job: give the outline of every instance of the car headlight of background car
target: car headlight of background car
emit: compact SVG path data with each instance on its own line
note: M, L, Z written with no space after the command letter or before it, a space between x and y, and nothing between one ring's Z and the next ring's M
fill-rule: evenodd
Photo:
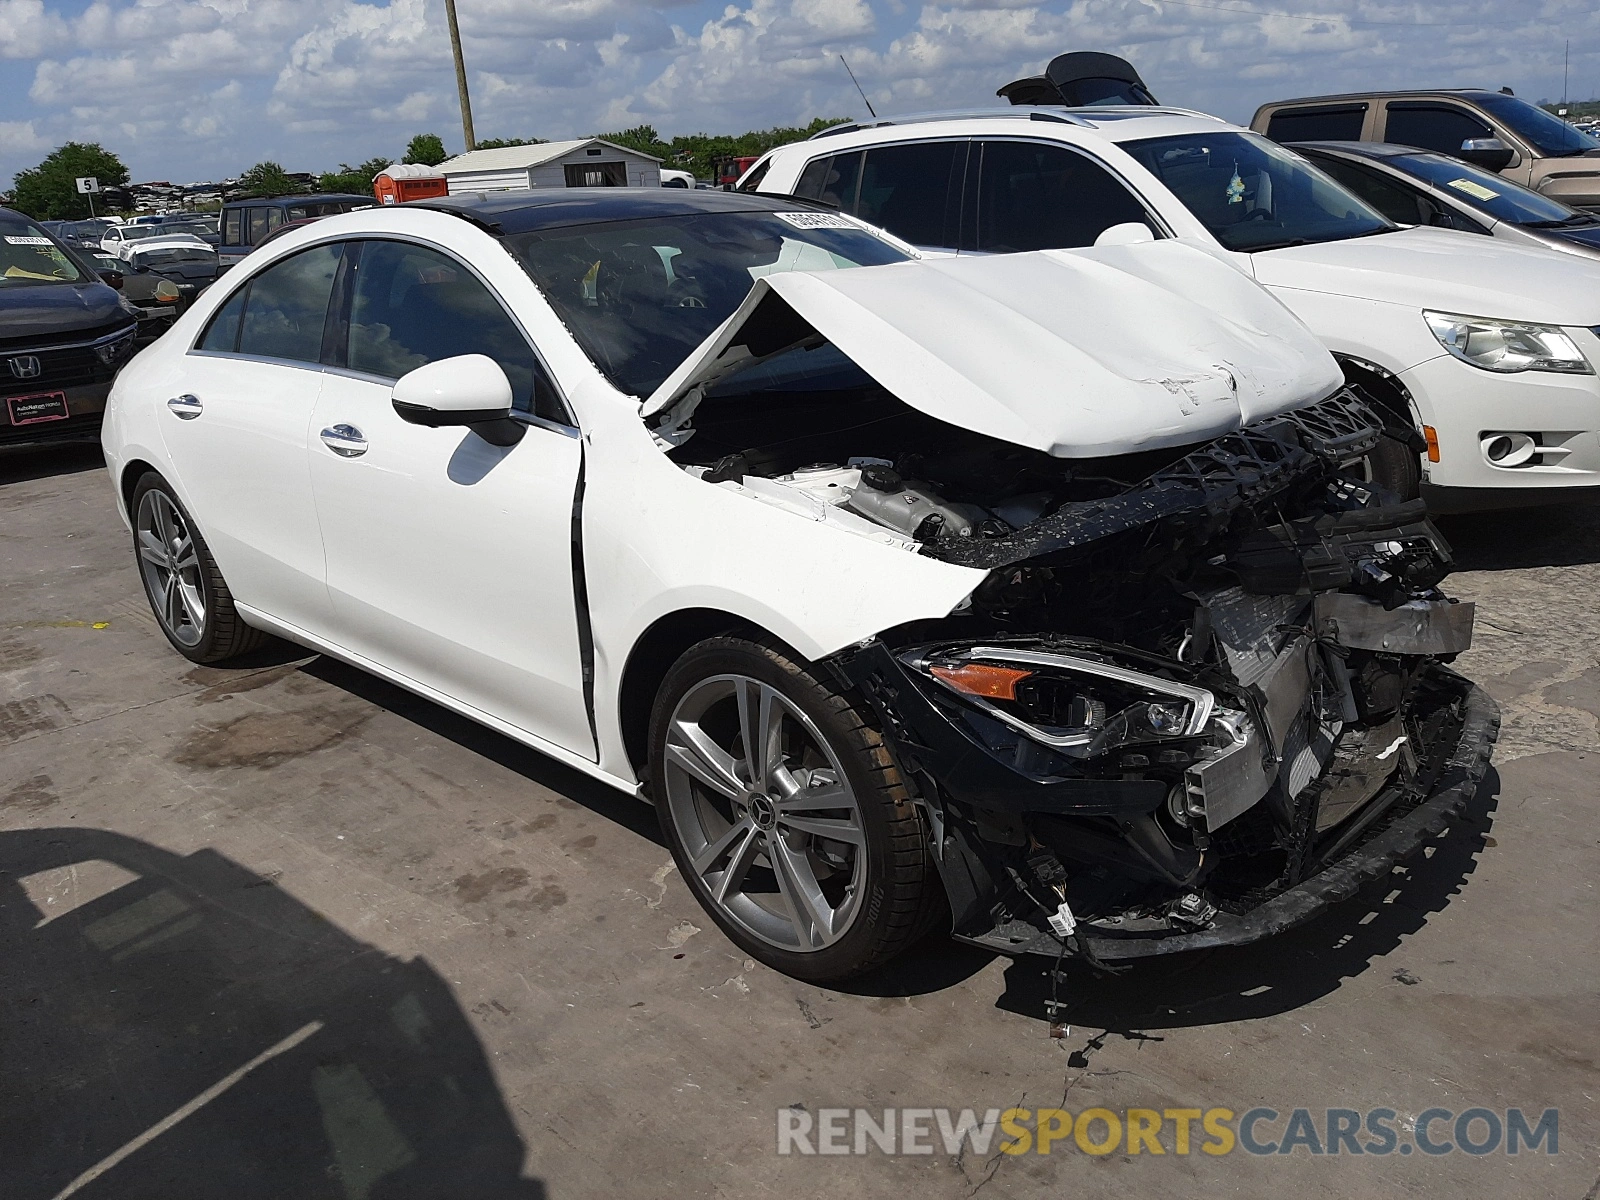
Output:
M1036 742L1074 758L1092 758L1118 747L1198 736L1205 731L1216 704L1210 691L1096 660L1048 652L978 646L966 650L910 656L910 665L975 707Z
M1426 311L1423 315L1436 338L1450 354L1476 367L1500 373L1513 373L1531 370L1566 373L1593 374L1594 369L1568 334L1558 326L1500 320Z

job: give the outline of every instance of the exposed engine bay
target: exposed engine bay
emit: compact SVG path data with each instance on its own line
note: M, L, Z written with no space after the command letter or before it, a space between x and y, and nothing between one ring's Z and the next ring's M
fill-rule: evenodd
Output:
M1487 757L1486 700L1441 665L1470 645L1473 610L1438 591L1454 562L1420 502L1399 503L1362 483L1361 462L1381 434L1381 420L1349 391L1197 445L1095 459L1065 459L951 426L902 404L842 358L822 356L806 373L747 371L705 392L668 432L669 456L707 483L933 557L990 571L967 605L947 618L900 627L833 657L836 676L870 702L931 817L957 935L1005 953L1075 951L1094 961L1248 939L1309 915L1304 884L1407 830L1406 815L1436 796L1471 723Z

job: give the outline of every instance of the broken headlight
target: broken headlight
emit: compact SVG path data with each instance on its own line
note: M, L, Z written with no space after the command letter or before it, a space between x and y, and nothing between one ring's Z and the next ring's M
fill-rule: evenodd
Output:
M1074 758L1092 758L1121 746L1197 736L1204 731L1216 704L1211 692L1112 664L1064 654L996 647L974 647L963 651L916 658L914 664L921 672L996 719L1033 740Z

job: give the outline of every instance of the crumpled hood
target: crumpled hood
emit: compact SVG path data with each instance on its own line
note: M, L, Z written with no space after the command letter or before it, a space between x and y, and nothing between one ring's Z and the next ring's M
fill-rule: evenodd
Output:
M1278 302L1234 267L1195 247L1167 241L1139 245L918 261L846 270L773 274L759 279L739 310L664 382L642 407L644 415L661 412L751 357L771 354L804 338L806 326L824 336L899 400L942 421L1062 457L1096 457L1195 443L1321 399L1341 385L1340 370L1318 340Z
M1254 253L1252 261L1257 279L1267 286L1354 297L1460 314L1573 326L1600 325L1600 265L1582 257L1453 230L1418 227L1367 237Z

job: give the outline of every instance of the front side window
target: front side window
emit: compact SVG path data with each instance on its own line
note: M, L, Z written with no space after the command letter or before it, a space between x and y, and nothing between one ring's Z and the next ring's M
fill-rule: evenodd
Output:
M879 226L916 245L934 247L955 246L956 223L959 216L959 188L958 155L964 165L965 142L947 141L877 147L866 151L854 213L862 219Z
M1390 143L1417 147L1453 155L1460 154L1464 141L1492 137L1493 130L1481 119L1453 106L1431 105L1389 104L1384 140Z
M1122 148L1168 188L1227 250L1247 252L1366 236L1392 231L1394 225L1364 201L1295 154L1258 135L1232 132L1208 132L1120 143Z
M854 151L813 161L807 165L796 184L794 194L847 211L854 211L863 152Z
M263 240L270 231L269 216L274 210L263 208L254 208L246 210L248 218L247 238L245 244L253 246Z
M1062 146L1020 141L995 141L982 144L978 204L978 251L1007 252L1091 246L1102 232L1114 225L1132 222L1153 226L1143 206L1114 175L1085 156Z
M339 245L318 246L287 257L253 277L247 285L237 347L239 354L316 364L320 361L330 296L342 253Z
M738 308L759 276L792 270L815 271L906 261L908 254L842 216L833 213L750 211L624 221L545 230L506 239L583 350L620 391L642 397L650 395L683 360Z
M23 218L4 215L0 217L0 288L9 289L22 286L78 282L86 278L73 260L56 245L39 225Z
M432 361L468 354L483 354L497 361L512 385L514 409L566 424L571 421L524 335L488 288L466 267L438 251L408 243L383 241L362 241L352 274L347 360L350 369L392 380Z
M222 243L228 245L243 245L243 210L237 209L230 209L224 215L222 225Z
M1380 172L1339 159L1307 154L1308 158L1319 168L1386 217L1398 223L1414 225L1427 223L1427 208L1418 190L1384 176Z

